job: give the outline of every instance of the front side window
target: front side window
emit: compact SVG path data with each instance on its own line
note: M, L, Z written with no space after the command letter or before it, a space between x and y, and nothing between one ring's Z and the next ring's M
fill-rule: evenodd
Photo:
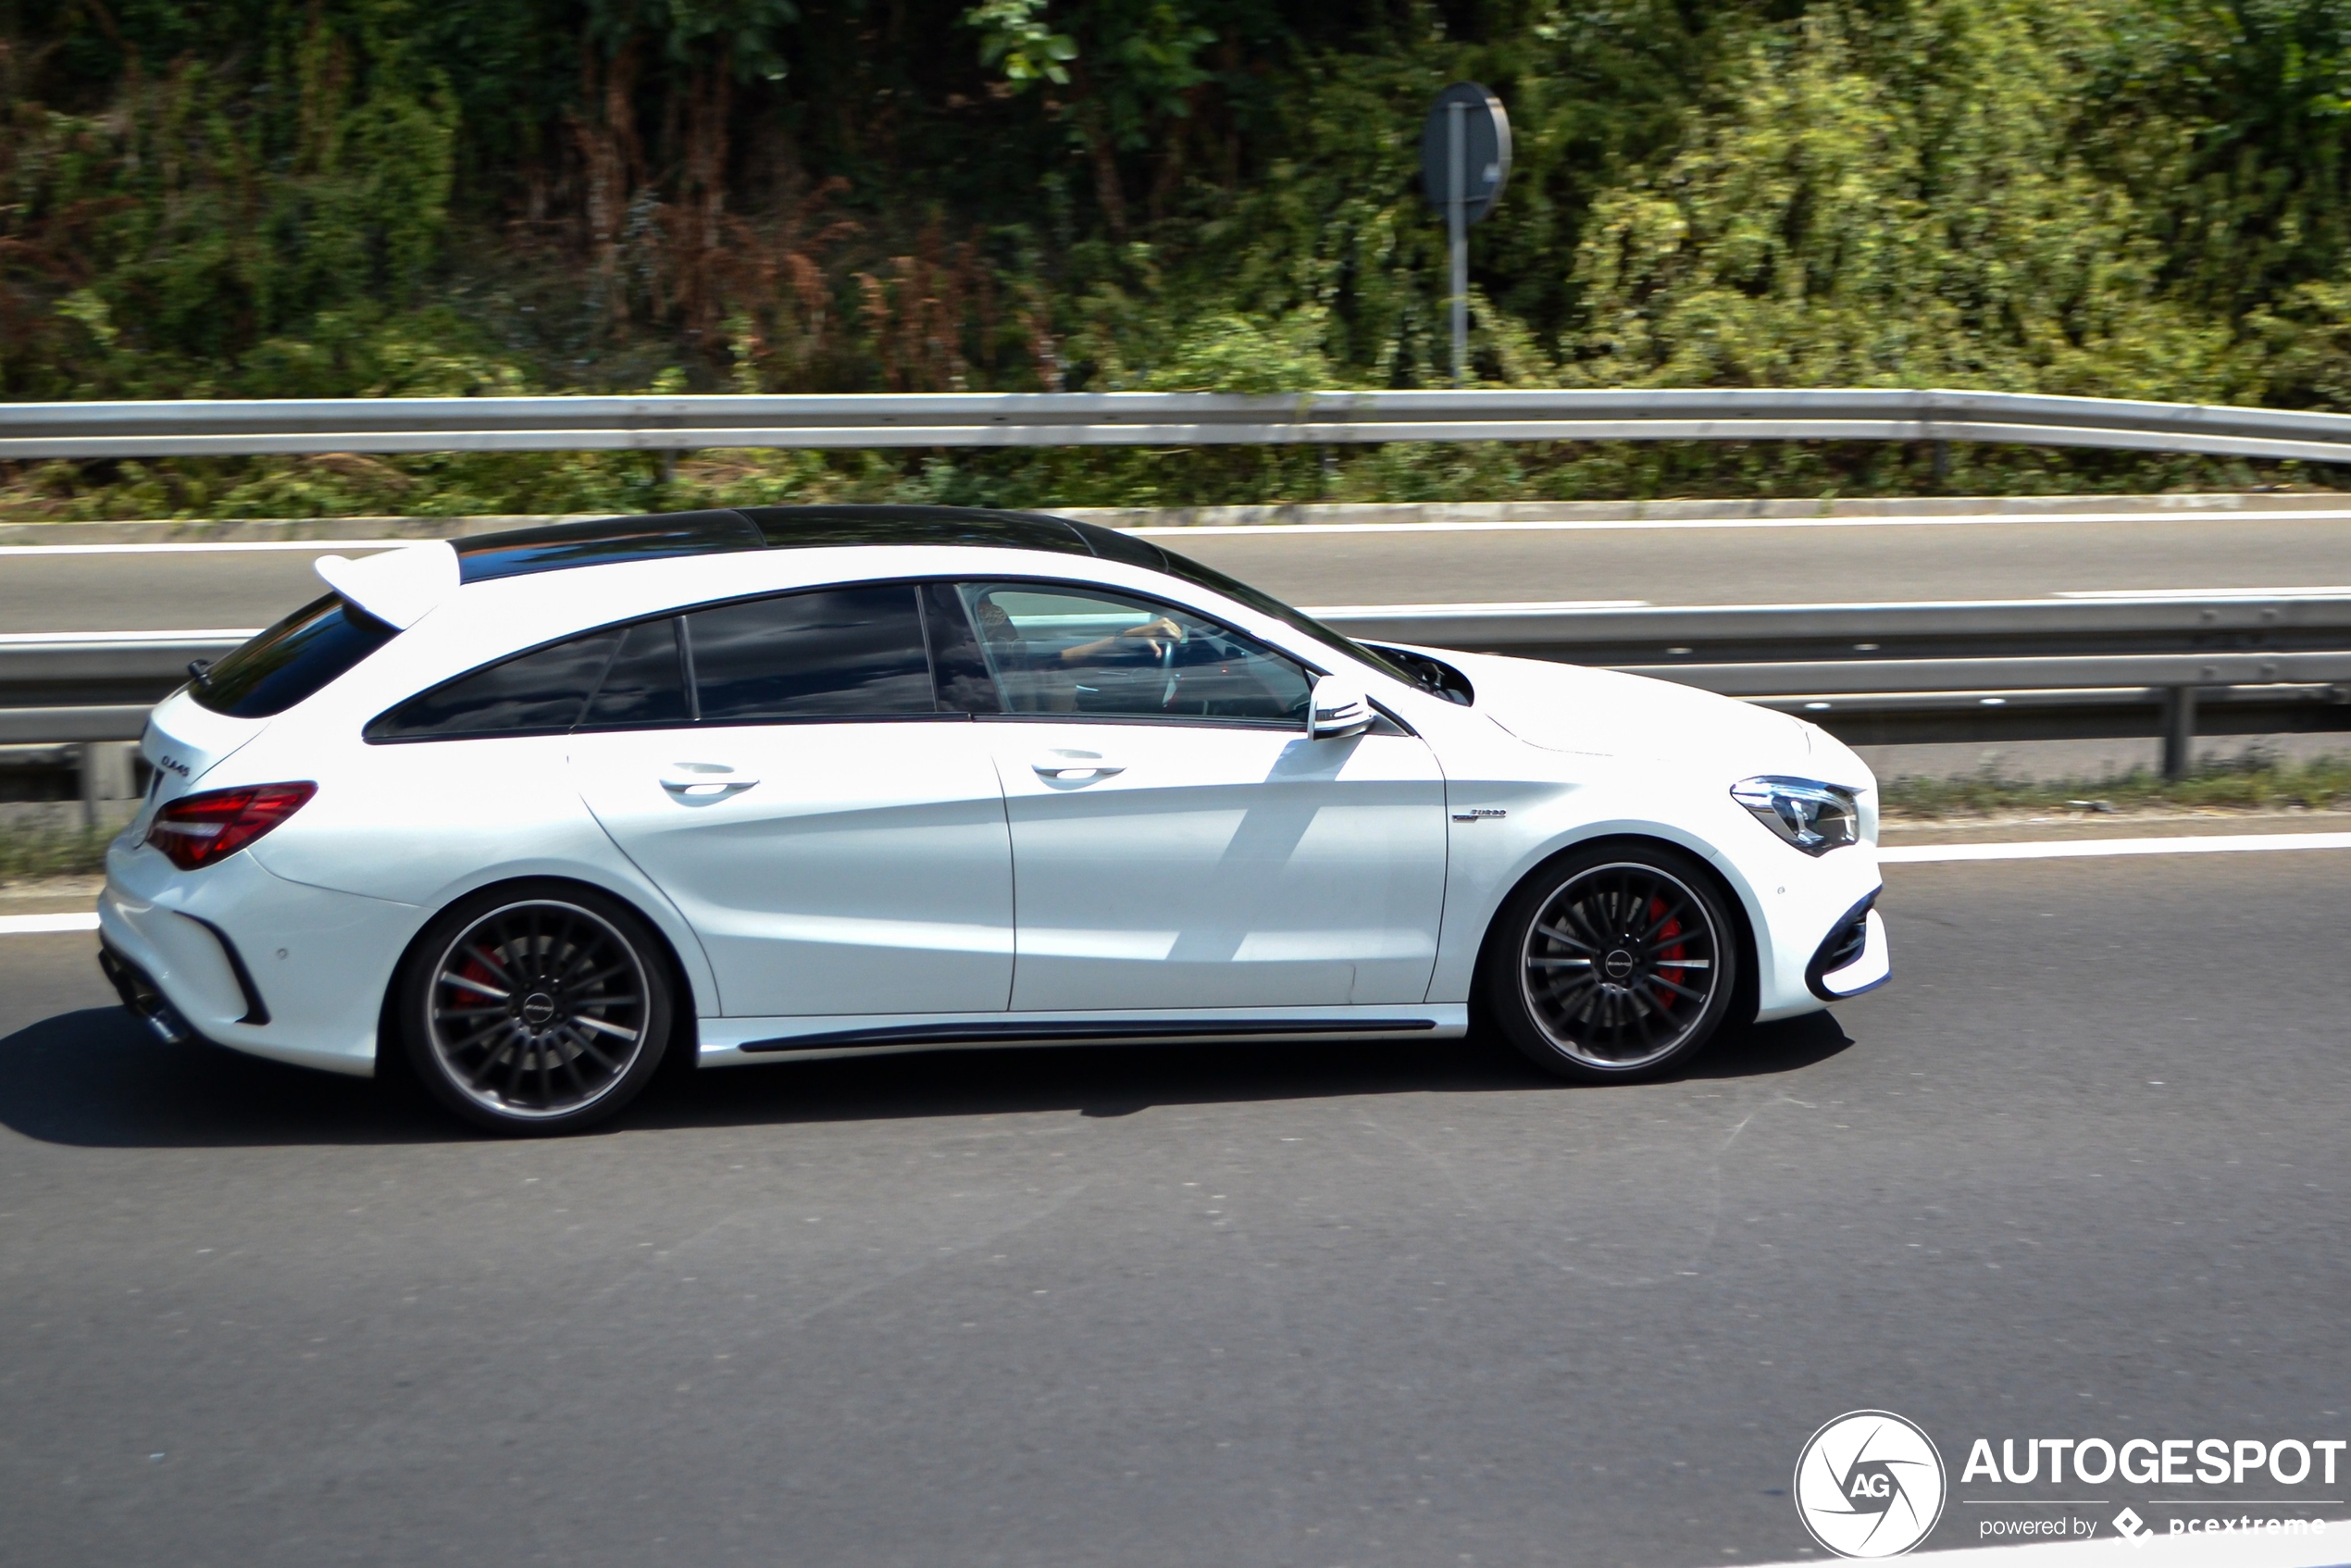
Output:
M962 584L962 596L1006 713L1128 718L1209 719L1303 727L1311 699L1311 679L1300 665L1228 628L1185 610L1102 590L1051 583L999 582Z
M916 588L909 582L806 591L717 605L684 616L702 722L739 724L790 720L930 715L938 712Z

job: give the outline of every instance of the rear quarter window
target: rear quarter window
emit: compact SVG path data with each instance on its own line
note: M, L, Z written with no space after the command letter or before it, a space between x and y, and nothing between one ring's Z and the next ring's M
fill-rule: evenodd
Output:
M608 628L513 656L440 685L404 702L370 722L362 733L369 742L400 741L566 733L578 722L623 636L621 628Z
M328 595L295 612L218 660L191 682L190 694L202 707L225 716L244 718L272 717L312 695L356 666L397 635L396 629L334 595Z

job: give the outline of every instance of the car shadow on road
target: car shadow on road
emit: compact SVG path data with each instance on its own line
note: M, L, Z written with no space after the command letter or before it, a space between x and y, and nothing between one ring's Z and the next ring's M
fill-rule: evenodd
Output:
M1538 1071L1497 1039L1474 1034L1468 1040L1004 1050L945 1052L670 1075L607 1126L619 1130L1058 1112L1111 1119L1155 1107L1406 1093L1579 1092ZM88 1147L218 1147L471 1141L481 1138L408 1089L270 1063L209 1046L164 1047L119 1009L93 1009L56 1014L0 1039L0 1124L40 1141ZM1712 1079L1794 1073L1834 1056L1854 1043L1828 1014L1733 1031L1694 1064L1684 1078Z

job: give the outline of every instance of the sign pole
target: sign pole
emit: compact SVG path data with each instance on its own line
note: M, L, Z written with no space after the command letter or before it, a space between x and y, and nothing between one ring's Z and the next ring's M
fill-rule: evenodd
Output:
M1507 115L1499 100L1480 83L1461 81L1445 88L1429 109L1423 125L1420 167L1422 191L1427 202L1445 215L1449 242L1449 280L1447 292L1452 384L1466 387L1471 374L1468 337L1468 228L1490 215L1500 195L1511 164L1511 137Z
M1448 104L1449 225L1450 258L1450 310L1452 380L1457 388L1467 384L1467 237L1466 205L1468 200L1466 106L1458 100Z

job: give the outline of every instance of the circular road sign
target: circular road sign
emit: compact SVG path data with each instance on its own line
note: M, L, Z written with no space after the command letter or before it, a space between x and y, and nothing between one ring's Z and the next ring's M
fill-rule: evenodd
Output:
M1424 123L1421 157L1424 190L1428 201L1442 213L1450 204L1450 126L1453 105L1462 106L1464 222L1477 223L1489 214L1500 196L1511 165L1511 141L1508 118L1500 100L1480 83L1464 81L1450 85L1438 95Z

